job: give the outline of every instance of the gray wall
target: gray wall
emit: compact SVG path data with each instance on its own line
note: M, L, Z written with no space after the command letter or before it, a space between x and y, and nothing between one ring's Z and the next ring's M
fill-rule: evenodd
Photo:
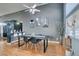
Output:
M65 6L66 4L65 8L66 6L66 12L65 10L66 13L66 17L70 12L71 14L71 11L79 4L77 3L66 3Z
M76 16L75 20L76 20L75 26L73 31L73 35L72 44L72 48L74 52L75 57L76 56L79 56L79 46L78 48L79 44L79 5L78 8L72 15L73 17Z
M38 33L47 34L53 36L55 38L59 36L58 32L57 31L56 27L58 27L58 24L61 24L62 27L62 21L63 23L62 19L63 21L63 4L60 4L56 3L58 4L55 3L53 4L49 4L38 7L39 10L40 8L41 12L34 15L29 14L28 12L26 13L23 11L11 14L0 17L0 23L2 21L9 20L13 20L14 19L19 21L23 21L23 31L25 31L27 33L34 33L32 32ZM48 17L47 18L49 22L49 27L47 28L40 27L30 28L29 25L29 21L32 19L36 20L34 19L37 17L40 19L44 17Z
M74 52L74 54L72 55L79 56L79 46L78 48L79 43L79 39L72 39L72 48Z
M71 14L71 16L64 20L69 21L69 19L71 23L75 18L76 22L74 28L72 29L72 27L69 27L66 25L67 32L66 30L66 35L69 35L69 32L73 31L72 32L71 34L73 35L70 35L72 39L72 51L75 53L72 55L79 56L79 46L78 48L79 43L79 6L77 7L78 9L76 11L75 10L73 14ZM70 28L71 30L69 30Z

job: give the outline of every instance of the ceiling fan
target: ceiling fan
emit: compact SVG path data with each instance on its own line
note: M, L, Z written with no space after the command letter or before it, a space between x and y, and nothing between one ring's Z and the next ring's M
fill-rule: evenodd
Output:
M37 12L40 12L40 10L36 9L37 5L35 3L34 5L30 7L24 4L23 6L27 8L25 11L25 12L29 11L29 13L34 14Z

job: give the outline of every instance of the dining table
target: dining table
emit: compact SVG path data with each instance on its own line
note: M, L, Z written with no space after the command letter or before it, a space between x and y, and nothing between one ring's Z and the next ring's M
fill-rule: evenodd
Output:
M18 35L18 47L21 47L20 40L21 37L25 38L23 37L25 37L29 38L34 37L34 38L43 40L43 52L45 53L48 47L48 36L44 35L34 34L36 35L28 34L22 35L24 34L20 35ZM26 40L27 40L27 39L26 38Z

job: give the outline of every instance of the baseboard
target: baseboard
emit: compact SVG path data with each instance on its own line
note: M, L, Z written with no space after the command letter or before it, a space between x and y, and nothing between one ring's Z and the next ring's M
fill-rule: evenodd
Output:
M55 43L59 44L61 42L55 41L47 41L51 43Z

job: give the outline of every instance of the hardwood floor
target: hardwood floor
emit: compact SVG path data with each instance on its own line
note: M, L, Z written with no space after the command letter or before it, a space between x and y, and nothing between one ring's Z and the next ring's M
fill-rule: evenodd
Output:
M27 48L25 44L19 48L17 44L17 42L12 44L9 44L5 41L0 41L0 55L3 56L64 56L64 50L63 46L57 43L50 43L48 44L48 48L46 52L47 53L43 53L43 47L42 49L43 46L41 42L41 46L40 44L37 50L37 52L33 47L32 50L30 45L28 48ZM23 43L22 41L21 43Z

